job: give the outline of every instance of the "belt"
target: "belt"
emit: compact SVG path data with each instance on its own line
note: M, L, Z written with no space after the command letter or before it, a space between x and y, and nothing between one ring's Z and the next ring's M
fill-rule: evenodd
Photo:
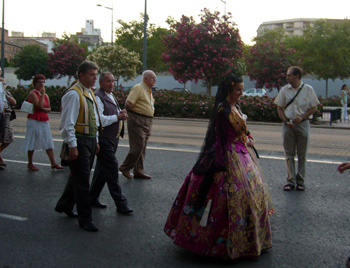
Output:
M141 114L130 110L126 112L131 113L147 118L153 118L153 116L149 116L142 114Z

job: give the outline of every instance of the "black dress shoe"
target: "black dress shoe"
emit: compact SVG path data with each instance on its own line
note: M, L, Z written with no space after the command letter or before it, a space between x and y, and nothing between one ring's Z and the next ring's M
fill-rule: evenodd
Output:
M72 218L77 218L78 216L78 214L68 209L64 209L58 208L56 206L55 210L56 212L61 213L63 212L64 213L69 217Z
M95 201L91 201L91 205L92 207L101 208L107 208L107 205L104 204L99 202L98 200L93 200Z
M96 232L100 229L93 223L95 222L90 221L92 222L84 223L79 223L79 225L81 228L86 230L87 231L92 232Z
M117 208L117 212L125 215L126 215L130 214L134 211L131 209L127 206L120 206L118 207Z

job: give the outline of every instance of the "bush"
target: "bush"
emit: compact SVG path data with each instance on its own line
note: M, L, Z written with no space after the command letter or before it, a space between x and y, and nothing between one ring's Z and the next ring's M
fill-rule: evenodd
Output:
M214 105L215 97L208 98L205 94L197 94L173 91L169 90L158 90L154 92L155 104L155 116L160 117L192 118L205 119L210 118ZM252 97L242 96L238 103L240 106L244 114L248 115L248 120L270 122L281 122L277 113L277 107L274 103L274 99L267 96L261 97ZM61 101L60 101L62 94L66 87L54 86L47 86L46 91L50 98L50 100L52 111L60 111ZM8 88L13 96L17 101L16 109L17 107L19 109L23 101L33 87L31 86L26 89L22 86L18 86L17 88ZM319 111L314 114L314 120L321 115L322 106L339 106L340 102L340 97L334 96L327 99L319 98L322 104L318 107ZM123 110L129 91L119 91L114 94Z
M320 96L318 97L323 106L328 106L339 107L343 106L341 104L341 97L339 96L334 95L334 96L329 97L326 99L324 99Z

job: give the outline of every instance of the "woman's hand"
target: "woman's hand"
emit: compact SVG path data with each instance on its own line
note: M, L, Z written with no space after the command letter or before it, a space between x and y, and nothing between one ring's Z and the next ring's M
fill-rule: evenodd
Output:
M39 91L42 97L44 97L46 92L44 85L43 84L42 88L39 89Z
M226 175L226 172L222 171L220 172L218 172L214 174L214 182L217 184L221 181L222 177Z

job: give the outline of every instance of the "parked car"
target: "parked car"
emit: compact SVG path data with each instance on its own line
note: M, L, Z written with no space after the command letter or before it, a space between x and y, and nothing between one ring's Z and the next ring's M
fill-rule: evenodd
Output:
M265 95L266 94L266 90L262 88L249 88L251 89L244 90L243 95L246 96L256 96L261 97Z
M124 86L126 87L119 85L117 88L118 91L128 91L133 87L131 86Z
M181 92L191 93L191 91L186 88L174 88L170 90Z
M152 87L152 93L153 93L158 90L160 89L157 87Z

